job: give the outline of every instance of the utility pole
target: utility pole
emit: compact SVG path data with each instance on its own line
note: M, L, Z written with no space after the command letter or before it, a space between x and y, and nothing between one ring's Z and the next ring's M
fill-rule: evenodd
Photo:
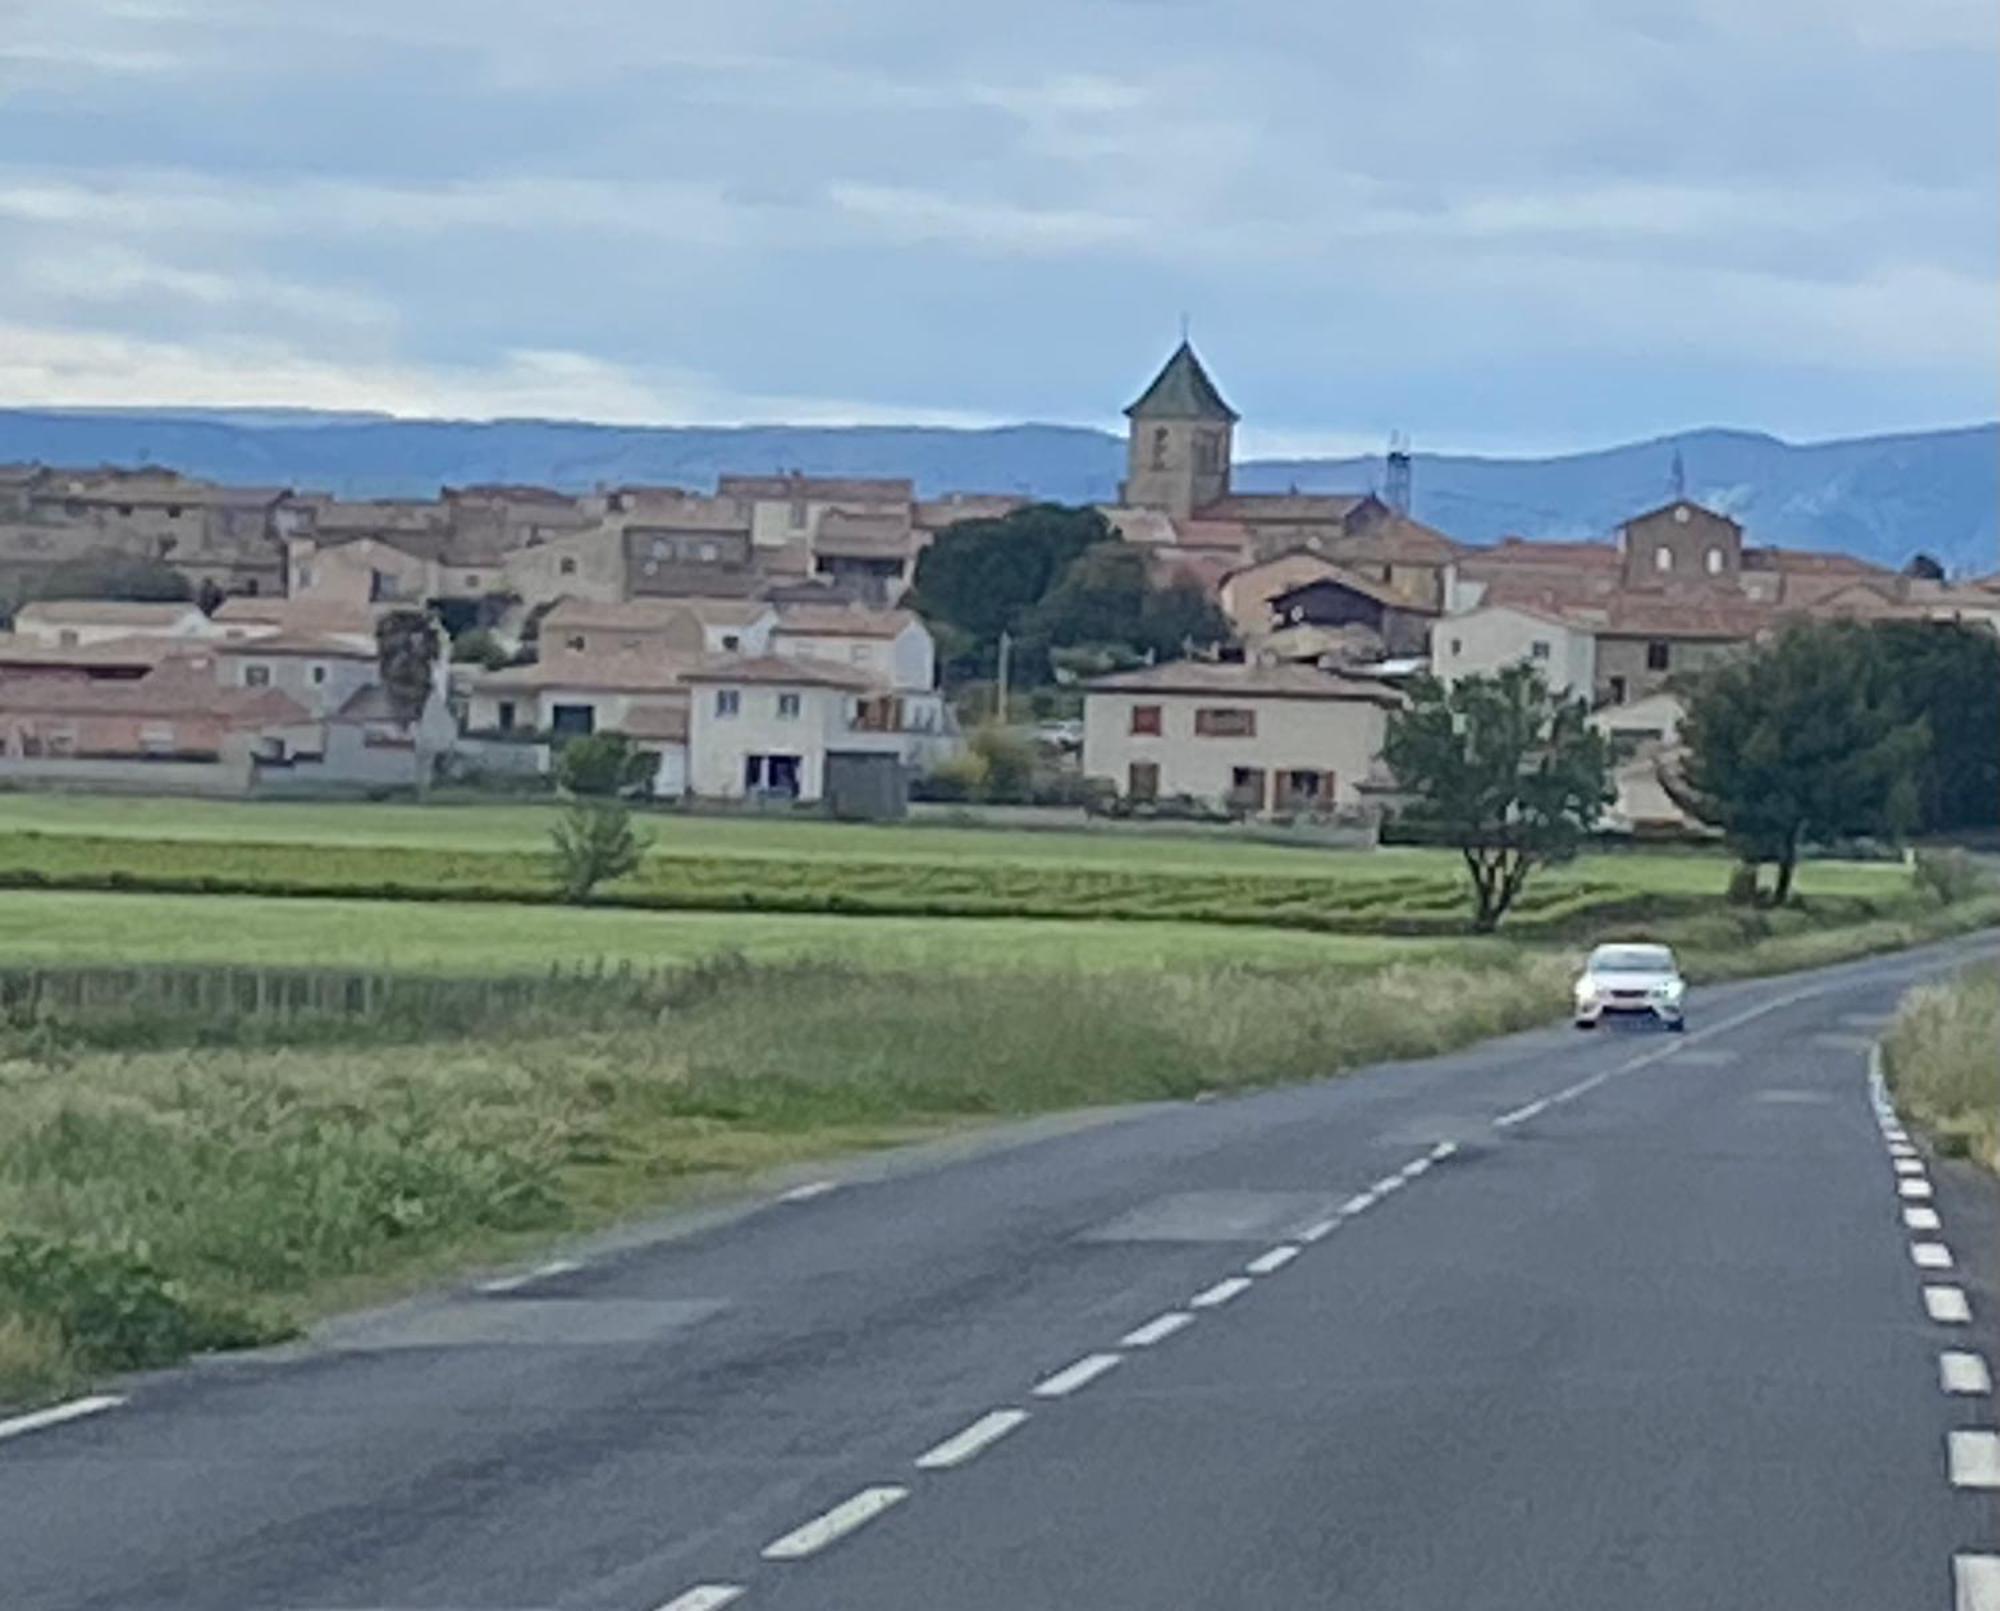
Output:
M1008 725L1008 693L1011 645L1011 635L1003 629L999 637L996 700L996 721L1003 726Z

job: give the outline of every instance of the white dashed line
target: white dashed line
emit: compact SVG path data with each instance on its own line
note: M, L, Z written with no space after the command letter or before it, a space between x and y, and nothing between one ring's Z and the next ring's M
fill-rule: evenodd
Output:
M1251 1286L1251 1281L1244 1277L1231 1277L1218 1282L1191 1298L1188 1305L1194 1308L1212 1308L1228 1302Z
M1898 1181L1899 1195L1907 1199L1928 1200L1933 1196L1933 1188L1927 1179L1904 1178Z
M113 1408L126 1402L125 1397L110 1395L96 1395L73 1400L12 1418L0 1421L0 1439L26 1434Z
M1935 1209L1925 1207L1907 1207L1902 1210L1904 1223L1909 1230L1936 1231L1941 1229L1941 1221Z
M1586 1094L1610 1078L1609 1071L1587 1078L1561 1090L1548 1099L1552 1102L1568 1102Z
M1919 1177L1925 1173L1924 1165L1920 1159L1909 1157L1899 1157L1892 1160L1892 1167L1898 1175L1908 1177Z
M807 1201L837 1190L839 1182L831 1180L819 1180L800 1185L781 1194L778 1201L792 1203Z
M1374 1192L1364 1192L1351 1197L1341 1205L1340 1213L1349 1216L1360 1214L1375 1204L1378 1200Z
M1434 1161L1442 1162L1454 1156L1459 1149L1457 1142L1447 1140L1436 1144L1432 1149L1430 1155Z
M1924 1301L1929 1316L1933 1321L1950 1324L1967 1324L1971 1318L1970 1306L1963 1290L1954 1286L1933 1286L1924 1287Z
M1315 1243L1323 1239L1339 1227L1339 1219L1334 1218L1319 1221L1298 1232L1299 1240L1306 1243Z
M1899 1127L1893 1126L1885 1126L1883 1132L1885 1140L1893 1144L1908 1145L1908 1133Z
M1939 1357L1940 1387L1948 1394L1976 1396L1990 1395L1992 1388L1991 1374L1984 1357L1976 1353L1960 1351L1945 1351Z
M1010 1408L992 1412L918 1457L915 1463L918 1468L928 1470L948 1469L965 1463L1029 1419L1026 1411Z
M1906 1142L1897 1142L1893 1141L1888 1145L1888 1150L1892 1158L1915 1159L1920 1156L1918 1149Z
M1937 1242L1918 1242L1911 1245L1910 1251L1913 1262L1920 1268L1936 1270L1953 1268L1953 1260L1949 1249L1945 1244Z
M1401 1189L1406 1183L1401 1174L1387 1176L1374 1183L1371 1189L1379 1199Z
M1300 1255L1301 1249L1298 1245L1286 1244L1277 1247L1248 1263L1245 1268L1249 1273L1260 1276L1275 1273Z
M1966 1554L1955 1557L1956 1611L2000 1611L2000 1556Z
M1545 1098L1534 1101L1500 1116L1492 1121L1496 1127L1511 1127L1533 1118L1545 1111L1549 1104L1549 1099Z
M1123 1356L1116 1353L1095 1353L1084 1357L1041 1381L1032 1390L1037 1397L1064 1397L1082 1388L1122 1363Z
M746 1591L742 1586L723 1584L699 1585L659 1607L656 1611L716 1611L740 1598Z
M1193 1323L1196 1317L1184 1311L1175 1310L1167 1312L1126 1334L1120 1341L1122 1347L1149 1347L1171 1336Z
M514 1292L536 1282L574 1272L582 1268L580 1262L568 1260L552 1260L526 1272L482 1283L477 1289L480 1293L497 1295Z
M1400 1172L1405 1179L1414 1180L1428 1171L1432 1166L1432 1161L1427 1155L1416 1159L1405 1165Z
M817 1553L875 1518L908 1496L909 1489L899 1486L878 1486L865 1489L853 1497L767 1545L761 1553L766 1560L798 1560Z
M1948 1464L1951 1483L1956 1487L1979 1489L2000 1489L2000 1432L1981 1430L1954 1430L1948 1434Z

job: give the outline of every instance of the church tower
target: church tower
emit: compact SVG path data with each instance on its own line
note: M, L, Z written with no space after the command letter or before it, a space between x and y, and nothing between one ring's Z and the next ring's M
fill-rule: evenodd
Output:
M1129 421L1127 477L1121 488L1121 502L1131 506L1160 509L1179 520L1229 492L1233 426L1239 417L1222 398L1187 341L1183 340L1145 392L1124 411Z

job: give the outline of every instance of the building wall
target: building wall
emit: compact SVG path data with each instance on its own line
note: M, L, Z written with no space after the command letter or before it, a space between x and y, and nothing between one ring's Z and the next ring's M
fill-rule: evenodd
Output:
M1134 419L1129 428L1127 476L1121 493L1124 504L1164 509L1179 519L1228 493L1233 432L1228 422L1161 419Z
M372 537L330 546L318 546L309 539L294 538L287 544L291 596L332 604L359 606L375 602L421 603L436 594L436 580L432 563Z
M1268 792L1279 772L1300 769L1332 773L1332 804L1348 807L1359 802L1357 787L1381 752L1387 717L1381 706L1365 701L1265 697L1225 692L1197 694L1107 690L1086 695L1083 767L1086 777L1108 779L1121 795L1128 792L1132 763L1149 762L1159 766L1159 795L1187 795L1220 803L1230 799L1236 767L1262 769ZM1196 712L1216 708L1244 709L1255 713L1254 736L1213 737L1196 734ZM1162 717L1158 736L1132 733L1133 708L1157 705Z
M688 786L696 796L724 799L745 798L745 759L752 755L794 755L800 758L800 800L815 801L823 794L825 753L830 740L845 744L850 693L822 688L701 684L691 689ZM735 715L720 715L718 697L732 691L738 701ZM798 700L797 716L780 716L781 700L787 693Z
M1660 690L1672 676L1705 669L1739 653L1744 646L1739 642L1677 638L1657 639L1603 635L1597 639L1595 697L1601 702L1629 702ZM1664 668L1650 665L1652 645L1663 647L1666 661Z
M1624 559L1624 584L1629 587L1655 587L1668 583L1706 579L1734 586L1742 570L1742 531L1733 522L1693 503L1681 502L1626 524L1620 533ZM1671 562L1663 568L1659 558L1663 552Z
M927 628L912 621L893 638L865 638L836 634L822 635L789 631L780 627L770 638L770 650L777 655L837 665L854 670L873 681L898 690L928 690L936 685L935 643Z
M155 627L135 627L127 624L43 620L37 618L31 608L16 618L13 630L20 637L51 646L83 646L129 637L184 639L203 639L215 636L216 631L210 619L191 604L182 616L171 625Z
M625 557L623 531L609 526L558 538L509 553L504 560L504 586L531 607L567 596L597 602L614 602L626 596Z
M1462 675L1489 674L1509 665L1526 662L1540 666L1547 684L1555 691L1592 697L1598 686L1599 668L1596 642L1590 632L1498 605L1438 619L1431 628L1431 657L1433 673L1447 683ZM1537 656L1535 645L1547 644L1546 656Z
M332 715L357 693L379 681L377 664L372 658L320 657L289 653L258 656L251 638L218 658L218 679L223 685L243 688L270 687L289 695L317 718ZM264 668L265 680L256 680L250 668Z

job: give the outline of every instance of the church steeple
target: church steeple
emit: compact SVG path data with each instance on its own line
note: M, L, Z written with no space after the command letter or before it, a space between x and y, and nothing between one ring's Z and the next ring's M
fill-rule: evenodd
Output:
M1141 396L1125 410L1128 421L1128 476L1121 490L1123 501L1131 506L1158 508L1179 519L1228 494L1233 426L1239 417L1223 398L1185 337Z

